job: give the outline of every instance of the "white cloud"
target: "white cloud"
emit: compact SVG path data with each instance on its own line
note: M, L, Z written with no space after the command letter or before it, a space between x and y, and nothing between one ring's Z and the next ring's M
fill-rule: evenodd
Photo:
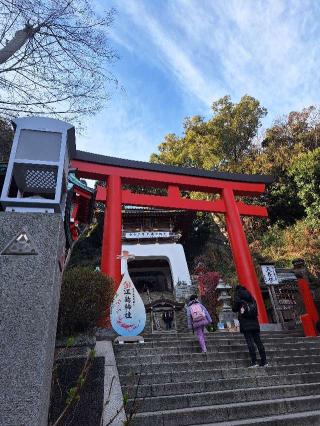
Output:
M109 155L124 158L148 161L150 154L156 147L151 145L153 139L150 136L152 132L147 123L150 122L147 112L142 106L137 104L133 97L129 99L128 95L118 93L112 101L109 107L104 109L101 113L89 122L86 129L85 134L77 136L77 149L84 150L105 155ZM137 111L141 112L138 115Z
M236 102L245 94L254 95L269 112L268 124L275 117L319 102L320 36L320 2L308 0L169 0L108 0L105 6L110 7L113 1L118 13L110 34L112 41L123 49L121 61L128 67L134 67L136 57L150 65L140 79L145 81L145 91L148 91L148 84L155 76L149 73L155 67L174 83L176 93L172 95L172 108L181 108L181 122L176 124L178 129L183 118L181 96L191 114L209 114L209 107L213 100L229 93ZM165 122L155 122L156 114L151 113L158 98L143 94L143 100L137 88L135 95L121 96L117 93L107 109L88 125L87 136L78 138L78 147L103 154L135 159L147 160L165 134L172 131ZM137 86L139 82L131 81L120 81L126 88ZM168 108L168 105L156 105L160 108ZM163 121L169 115L163 114ZM130 73L126 73L126 78L130 78ZM173 98L177 94L180 100Z
M320 58L318 43L319 31L319 7L316 2L305 0L296 1L272 0L218 0L214 1L174 0L168 2L130 1L117 1L119 8L119 14L125 14L131 25L135 26L135 31L131 31L132 43L139 41L139 51L161 67L175 79L183 91L190 96L194 96L207 106L215 99L225 94L230 94L238 100L245 93L255 96L274 113L284 112L309 102L317 102L319 98L319 80L318 73Z
M155 17L145 8L142 1L123 1L116 4L122 4L123 8L122 12L127 14L134 25L137 27L141 37L137 37L134 31L130 31L130 36L131 42L138 43L137 54L144 55L149 55L149 60L161 67L168 73L175 76L183 90L189 95L195 96L202 102L207 105L211 103L212 99L222 95L222 89L218 83L213 79L208 79L206 73L201 70L195 63L192 53L186 44L182 43L178 34L176 34L174 27L170 27L170 16L165 16L164 20L167 25L162 24L159 16ZM129 40L121 40L122 46L126 46Z
M220 17L214 31L220 34L209 47L219 58L221 69L226 88L230 88L230 93L238 98L246 92L255 96L274 113L285 112L302 104L300 99L317 101L319 97L318 81L315 81L316 71L320 66L318 42L313 33L315 26L311 26L318 18L314 13L312 2L305 1L236 1L211 3L215 11Z

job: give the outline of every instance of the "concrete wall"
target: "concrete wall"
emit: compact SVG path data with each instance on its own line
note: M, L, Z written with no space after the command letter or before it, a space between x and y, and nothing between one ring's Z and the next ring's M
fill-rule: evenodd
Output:
M136 260L149 259L165 259L168 261L170 268L174 287L178 281L183 281L190 285L191 285L191 280L185 255L183 247L181 244L176 244L133 244L132 245L126 244L122 244L122 250L128 250L130 254L134 255ZM123 272L123 265L122 267L122 274Z

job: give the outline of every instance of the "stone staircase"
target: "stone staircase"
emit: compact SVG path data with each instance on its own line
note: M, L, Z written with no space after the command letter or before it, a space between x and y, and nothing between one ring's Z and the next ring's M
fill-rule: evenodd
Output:
M300 332L285 332L261 333L270 366L253 369L248 368L249 360L247 349L242 336L238 333L216 333L206 334L208 354L201 354L196 337L189 333L181 333L174 335L145 335L145 344L141 345L131 344L114 346L119 375L123 393L129 396L128 410L138 410L131 425L165 426L201 425L291 425L320 425L320 338L304 338Z

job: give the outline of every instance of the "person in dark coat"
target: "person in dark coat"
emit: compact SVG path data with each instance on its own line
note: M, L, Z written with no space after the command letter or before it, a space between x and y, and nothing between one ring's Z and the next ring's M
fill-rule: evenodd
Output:
M264 346L260 338L260 326L258 320L258 315L257 310L254 315L248 315L246 308L248 303L252 304L252 303L256 304L255 300L246 288L241 285L237 285L235 289L235 294L234 301L232 309L234 312L238 312L238 318L240 325L240 332L243 333L246 341L251 359L251 367L258 367L255 345L257 346L261 359L260 366L268 366L267 362L265 350Z

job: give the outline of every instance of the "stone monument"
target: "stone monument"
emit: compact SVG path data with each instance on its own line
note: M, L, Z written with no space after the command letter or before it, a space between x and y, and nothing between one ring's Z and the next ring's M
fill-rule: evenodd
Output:
M1 344L0 359L1 378L0 383L0 426L47 426L52 366L53 361L61 279L65 254L64 213L69 162L75 150L74 129L71 125L57 120L42 118L26 118L16 120L16 131L0 201L5 211L0 213L0 340Z

